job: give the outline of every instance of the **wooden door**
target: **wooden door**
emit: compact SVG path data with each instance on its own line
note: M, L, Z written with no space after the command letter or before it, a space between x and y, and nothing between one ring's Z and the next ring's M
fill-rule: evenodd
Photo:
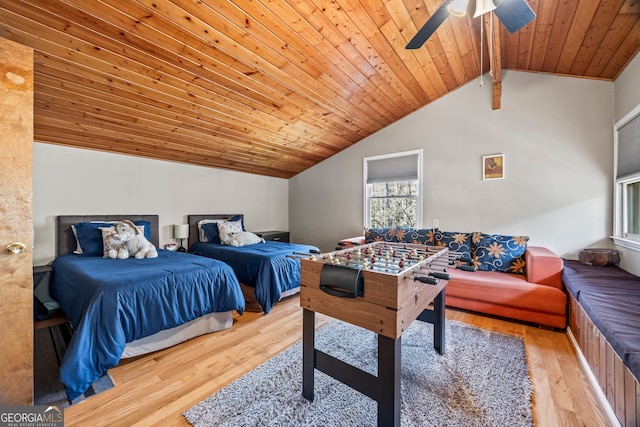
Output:
M0 405L32 405L33 399L33 331L32 248L33 233L32 216L32 166L33 142L33 53L32 49L0 37ZM15 242L23 243L26 249L20 254L10 254L6 249L8 245Z

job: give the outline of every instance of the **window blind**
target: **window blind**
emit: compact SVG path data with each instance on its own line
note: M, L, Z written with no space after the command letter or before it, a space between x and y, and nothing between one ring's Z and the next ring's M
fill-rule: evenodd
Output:
M622 126L617 131L618 136L617 157L617 167L616 178L618 179L623 177L640 173L640 114L638 114Z
M392 157L381 159L367 161L367 184L383 182L414 180L418 180L418 154L411 154L411 155Z

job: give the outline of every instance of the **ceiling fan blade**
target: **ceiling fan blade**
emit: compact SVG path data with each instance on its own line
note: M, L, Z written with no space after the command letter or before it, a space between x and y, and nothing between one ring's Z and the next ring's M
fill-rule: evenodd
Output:
M536 18L536 14L535 13L528 4L526 0L503 0L499 1L495 0L496 8L494 12L503 25L504 25L508 32L512 34L516 32Z
M410 41L406 46L406 49L417 49L421 47L445 20L449 16L450 12L448 11L447 7L453 0L446 0L432 16L427 21Z

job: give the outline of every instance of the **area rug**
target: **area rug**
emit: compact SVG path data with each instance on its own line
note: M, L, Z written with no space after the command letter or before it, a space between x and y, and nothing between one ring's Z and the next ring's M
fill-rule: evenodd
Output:
M403 427L448 426L533 426L531 396L532 392L523 339L476 328L452 320L446 323L446 355L439 355L433 348L433 326L416 320L402 335L401 423ZM313 403L302 398L302 343L298 342L184 413L184 417L195 427L228 426L377 426L377 402L319 371L315 370L315 397ZM377 336L372 332L335 320L316 331L316 348L377 376Z
M36 330L34 337L34 405L42 405L55 406L62 408L78 403L91 396L112 388L115 384L108 373L96 380L86 392L72 401L68 399L63 385L59 380L59 370L60 362L66 349L66 344L58 327L53 327Z

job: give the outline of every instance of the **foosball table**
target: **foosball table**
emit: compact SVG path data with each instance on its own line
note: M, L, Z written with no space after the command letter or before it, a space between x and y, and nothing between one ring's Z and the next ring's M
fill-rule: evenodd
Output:
M434 348L442 355L445 351L445 290L448 279L447 268L454 268L459 254L451 252L447 248L403 243L376 242L369 244L317 255L301 259L301 274L300 303L303 309L303 396L310 401L314 399L314 369L319 370L377 401L378 405L378 426L400 426L401 352L401 335L415 319L434 324ZM371 375L315 348L315 316L316 312L353 324L378 334L378 376Z

